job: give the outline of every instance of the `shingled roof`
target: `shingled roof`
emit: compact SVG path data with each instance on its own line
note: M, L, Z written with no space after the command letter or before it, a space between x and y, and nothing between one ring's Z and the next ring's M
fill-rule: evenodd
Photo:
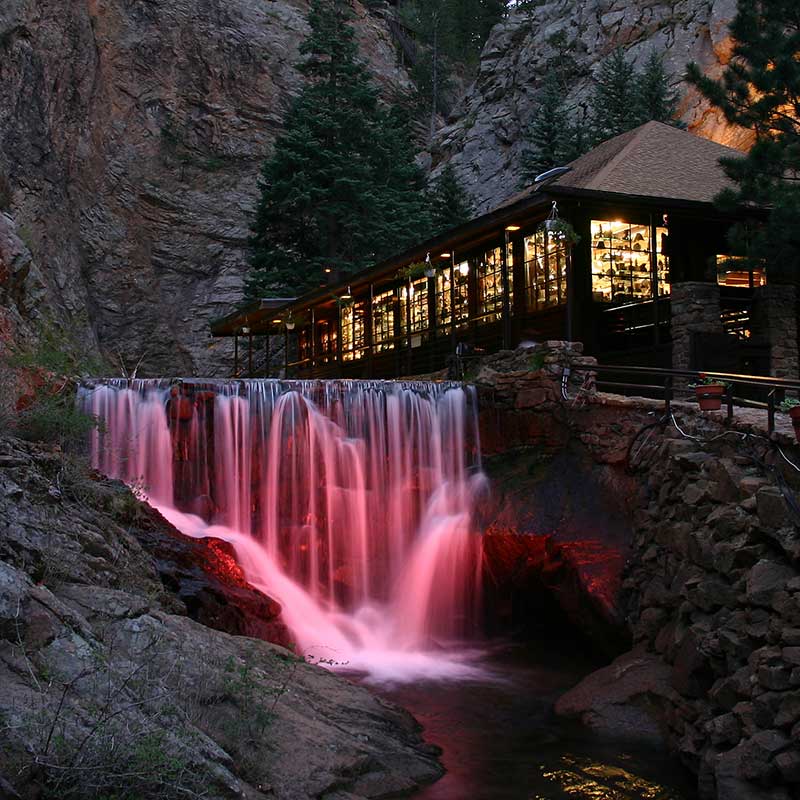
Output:
M570 170L548 185L567 189L571 188L618 194L702 202L712 202L715 196L730 183L719 164L720 157L742 156L741 152L660 122L651 121L607 141L569 164Z

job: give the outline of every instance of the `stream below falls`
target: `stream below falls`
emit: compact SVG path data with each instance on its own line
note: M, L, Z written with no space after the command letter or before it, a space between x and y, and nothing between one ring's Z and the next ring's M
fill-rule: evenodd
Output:
M466 681L422 681L390 687L370 685L370 689L409 710L423 724L425 740L443 748L441 759L447 771L443 778L413 795L414 800L696 800L695 778L673 757L666 752L600 738L575 723L555 718L551 709L558 696L600 665L587 657L584 643L548 637L547 641L525 643L495 642L487 648L481 662L483 678Z

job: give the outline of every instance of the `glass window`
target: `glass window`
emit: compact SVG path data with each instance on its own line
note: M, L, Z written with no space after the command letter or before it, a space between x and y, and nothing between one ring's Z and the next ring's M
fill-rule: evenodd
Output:
M535 311L567 302L567 261L570 251L570 245L556 234L548 233L543 226L524 239L526 295L527 309Z
M334 323L327 320L318 322L318 337L317 358L325 364L335 359L336 355L336 344L337 336Z
M401 290L401 322L404 333L421 333L429 328L428 285L428 278L423 278L413 282L409 285L404 286Z
M364 353L365 339L365 305L363 301L358 303L350 303L341 307L342 349L342 357L346 362L362 358Z
M496 247L486 252L478 265L477 276L479 321L484 322L493 321L501 317L503 306L503 264L502 247ZM507 271L509 287L509 309L513 298L512 270Z
M625 221L591 220L592 286L593 299L600 302L621 303L653 299L653 255L656 260L656 279L658 283L658 295L669 294L668 271L668 261L665 249L667 228L655 228L655 243L650 241L650 227L646 225L631 224Z
M376 352L394 348L395 326L395 304L396 296L393 289L374 296L372 308L373 322L373 345Z
M465 261L454 266L452 272L454 286L451 287L451 270L448 266L437 273L436 284L437 324L441 327L452 325L453 317L451 304L455 304L455 318L456 324L466 321L468 317L468 297L469 263Z
M767 281L764 267L760 265L751 268L751 266L744 257L727 255L716 255L717 281L719 285L743 288L753 288L766 285Z
M311 340L311 327L300 330L298 338L298 352L299 360L302 361L310 360L312 355Z

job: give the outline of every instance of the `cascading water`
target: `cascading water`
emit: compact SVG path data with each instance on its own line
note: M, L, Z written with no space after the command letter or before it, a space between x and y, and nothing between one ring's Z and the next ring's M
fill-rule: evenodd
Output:
M215 536L232 542L249 581L283 603L284 618L303 654L367 671L376 679L413 679L418 676L470 674L474 669L454 650L441 647L469 636L476 620L480 589L481 543L474 517L474 506L484 489L475 416L466 390L454 384L349 381L319 382L287 381L185 382L171 386L161 381L114 381L81 390L80 404L104 423L92 437L93 464L106 474L140 486L152 504L183 532L194 537Z

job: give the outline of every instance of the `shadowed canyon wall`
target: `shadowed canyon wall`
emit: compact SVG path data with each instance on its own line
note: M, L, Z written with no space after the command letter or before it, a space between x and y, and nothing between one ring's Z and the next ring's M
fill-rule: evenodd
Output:
M260 166L301 83L294 65L306 30L307 0L4 0L0 12L0 336L29 332L31 322L52 319L66 324L86 349L102 349L116 366L121 359L130 370L142 358L141 374L226 374L229 342L210 340L207 323L239 300L246 267L246 241ZM433 162L451 159L482 211L515 191L522 132L533 113L542 76L554 51L547 38L564 28L578 67L568 101L584 101L599 61L619 43L640 63L654 46L666 53L669 72L679 76L686 62L694 58L714 74L730 52L725 27L733 11L733 0L636 3L631 0L558 0L510 17L495 29L484 50L476 81L435 144ZM383 17L356 4L360 50L388 97L412 88L405 70L397 66L395 48ZM694 96L686 96L683 115L695 130L728 142L728 134Z

